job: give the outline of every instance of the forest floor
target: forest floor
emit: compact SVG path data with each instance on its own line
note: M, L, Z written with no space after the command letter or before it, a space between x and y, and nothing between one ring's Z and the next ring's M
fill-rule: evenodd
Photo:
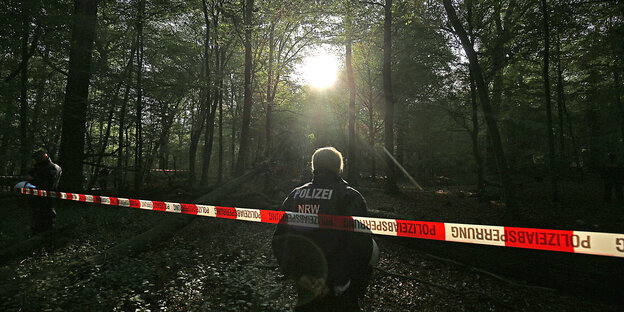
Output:
M179 215L126 208L69 203L58 203L58 234L44 246L14 258L2 260L0 270L0 310L11 311L287 311L292 309L295 299L293 285L280 274L271 252L270 243L274 226L265 224L199 217L169 239L144 252L90 266L85 260L151 228L163 220L184 217ZM623 311L622 303L572 293L457 261L430 250L409 247L404 239L377 237L381 251L379 269L375 271L366 296L361 303L364 311ZM360 189L372 211L400 215L405 219L448 222L501 225L504 206L499 202L471 197L470 187L457 186L447 182L432 184L420 192L404 184L401 196L389 196L374 182L362 181ZM545 185L532 185L521 190L522 224L530 227L618 232L624 228L624 206L601 204L600 185L587 180L564 185L564 199L555 206L550 206ZM0 251L28 237L28 212L22 197L0 195ZM170 193L154 190L143 194L138 198L187 202L192 194ZM232 196L229 200L218 204L269 209L265 204L258 206L257 199ZM290 181L276 186L284 190L271 193L268 200L280 202L289 188L301 181ZM244 188L249 191L262 189L262 180ZM442 249L455 249L458 244L437 242Z

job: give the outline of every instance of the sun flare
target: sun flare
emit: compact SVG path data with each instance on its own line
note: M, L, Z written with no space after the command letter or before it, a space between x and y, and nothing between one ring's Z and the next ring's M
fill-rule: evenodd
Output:
M338 71L338 62L336 58L329 54L320 54L318 55L310 56L305 59L302 73L304 78L311 87L320 89L329 87L335 82Z

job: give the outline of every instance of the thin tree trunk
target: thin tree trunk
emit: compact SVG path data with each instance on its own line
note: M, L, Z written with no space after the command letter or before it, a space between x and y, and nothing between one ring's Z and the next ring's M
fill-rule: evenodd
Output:
M226 48L220 49L221 57L221 63L218 67L219 78L218 93L218 98L219 120L219 135L218 139L219 143L218 160L218 164L217 183L221 183L223 179L223 150L224 152L223 143L223 108L224 86L224 82L225 64L227 63L226 56ZM223 3L219 1L217 10L219 15L221 11Z
M206 115L205 113L206 109L205 107L204 100L200 100L200 105L199 110L197 113L197 117L198 119L193 122L191 126L191 130L189 146L189 183L193 183L195 181L196 169L196 160L199 141L205 122Z
M21 55L20 86L20 121L19 125L20 133L20 149L22 157L20 159L20 173L25 174L29 165L32 143L28 136L28 93L28 61L30 57L28 53L28 43L30 31L31 9L31 1L23 1L21 14L22 22Z
M479 127L478 112L477 93L473 73L469 68L471 104L472 131L470 133L477 172L477 193L483 193L485 185L485 176L484 178L485 169L481 152L479 145L479 140L478 136L480 131ZM472 0L466 1L468 25L468 31L469 39L472 43L474 39L473 31L472 16L472 10L473 4Z
M393 193L399 190L396 183L396 172L394 163L391 158L394 153L394 100L392 87L391 72L392 42L392 0L386 0L384 7L384 45L383 68L383 83L385 106L384 127L385 125L384 141L385 147L390 155L384 155L386 162L386 189Z
M493 69L492 88L492 95L491 102L493 118L497 121L500 114L502 98L504 64L505 58L505 53L504 49L505 41L505 32L503 28L501 7L502 3L496 1L495 10L495 17L496 37L491 55L490 54ZM491 137L489 128L486 128L486 135L488 139L486 141L486 160L485 164L488 172L492 173L494 175L498 174L497 169L496 162L492 145Z
M252 91L251 78L252 74L251 70L252 64L252 49L251 45L252 25L252 19L254 0L245 0L244 16L245 28L244 44L245 48L244 79L244 100L240 144L236 169L236 174L240 176L245 170L248 156L250 135L249 133L250 125L252 101Z
M161 122L162 124L162 131L148 157L145 163L147 168L151 168L151 167L156 159L158 154L162 147L166 145L169 139L170 133L175 116L175 112L178 111L179 102L175 102L177 103L173 109L171 109L168 115L165 112L165 117L164 115Z
M409 126L408 122L406 107L402 105L395 107L398 112L396 120L396 158L398 163L402 164L404 163L404 159L406 148L406 138Z
M621 132L622 142L624 142L624 106L622 105L621 96L621 85L619 73L618 69L615 65L612 69L613 73L614 80L615 98L616 107L618 108L620 116L620 128Z
M496 16L495 19L495 24L497 33L497 37L494 48L492 52L492 59L494 75L492 83L492 108L495 118L497 118L501 110L503 79L505 56L504 44L505 42L504 37L504 32L502 23L501 8L502 3L496 2L497 3L495 11Z
M347 7L346 10L346 52L345 56L347 79L347 83L349 91L348 128L348 142L347 165L347 178L350 184L357 186L358 182L358 174L356 158L356 147L355 124L355 100L356 94L355 85L352 62L352 23L351 0L346 0Z
M63 108L62 133L60 148L60 164L73 170L66 170L61 177L60 187L67 191L79 191L82 187L82 164L84 155L86 112L88 101L88 91L91 74L91 55L95 33L98 0L75 0L69 63L69 71Z
M543 19L544 43L544 53L543 74L546 110L547 118L547 132L549 152L549 165L551 181L551 192L552 200L555 202L559 201L558 186L558 180L555 153L555 146L553 130L551 97L550 90L549 67L550 46L549 31L549 18L547 0L541 0Z
M369 122L369 144L371 167L371 178L376 179L376 158L374 146L375 144L375 137L376 131L374 123L374 104L373 87L372 83L368 83L368 94L367 94ZM370 68L367 68L368 73L367 77L371 77L371 73Z
M200 181L200 186L204 187L207 186L208 180L208 174L212 152L214 137L214 124L216 112L218 101L215 97L211 106L208 118L207 117L204 136L204 146L202 162L202 171Z
M35 103L33 111L31 122L31 129L39 129L39 118L44 99L44 96L46 84L46 78L42 78L37 82ZM34 143L35 140L35 131L31 131L29 134L29 140ZM51 151L46 151L49 152Z
M145 7L145 0L138 0L137 35L137 43L138 47L137 60L137 88L136 111L136 119L135 123L136 129L135 162L135 179L134 184L135 190L140 190L143 182L143 145L142 130L143 94L142 84L144 51L143 30Z
M102 129L100 129L100 133L101 139L100 137L101 146L99 151L97 157L94 168L93 176L86 190L92 189L99 175L99 170L98 170L101 166L102 161L104 157L104 154L108 145L108 142L110 135L112 124L113 116L115 111L115 107L116 106L112 105L109 112L107 120L107 126L105 131L102 136Z
M559 154L560 162L563 163L563 160L567 158L566 156L566 152L564 136L564 112L565 100L563 78L561 62L561 45L560 38L557 42L557 54L556 52L557 61L556 59L557 65L557 105L558 114L559 134Z
M202 0L202 5L206 29L204 47L204 64L205 70L203 90L205 104L207 108L207 118L205 119L206 123L204 130L204 146L202 156L202 167L200 177L200 186L205 187L207 184L210 161L212 150L215 109L217 102L214 96L215 90L211 90L212 83L211 79L210 62L210 21L208 15L208 8L206 0ZM215 49L216 67L219 67L219 62L218 41L215 35L214 43L216 47ZM215 34L217 30L217 25L215 20Z
M236 146L235 145L236 139L237 113L238 107L237 102L235 99L234 85L232 79L230 79L230 90L231 94L230 99L230 110L232 115L231 128L231 139L230 143L231 143L230 149L231 157L231 174L235 174L236 159L235 150Z
M485 185L484 176L484 170L483 161L479 147L479 142L478 137L479 133L478 108L477 97L475 83L472 73L470 73L470 82L471 104L472 131L470 132L473 150L473 154L475 158L477 173L477 189L479 193L483 192L483 189Z
M127 72L125 84L126 84L123 100L120 110L119 115L119 134L118 132L119 149L117 161L117 168L115 178L116 184L116 188L122 188L124 184L125 169L124 162L125 157L124 134L127 128L125 124L127 107L129 100L130 91L131 83L131 78L133 74L133 65L134 57L136 50L136 46L137 45L133 44L127 66Z
M219 88L219 135L218 139L219 143L218 160L218 166L217 183L222 182L223 176L223 155L224 151L223 144L223 92L224 94L223 85L223 72L220 77Z
M496 161L503 189L504 196L506 203L506 221L512 222L518 215L517 205L515 197L515 192L510 175L511 171L509 168L506 157L504 153L497 123L493 115L487 88L480 65L479 64L477 54L474 49L451 3L451 0L442 0L449 19L452 25L460 39L464 50L469 60L470 68L474 75L475 81L486 123L490 133Z
M269 51L267 73L267 86L266 95L267 101L266 120L265 135L266 139L265 154L265 158L267 159L271 156L272 138L271 132L272 122L273 98L274 93L272 93L273 75L274 49L275 51L274 32L275 22L272 20L269 29Z
M107 120L107 125L105 133L102 139L102 144L96 160L96 169L100 167L107 147L112 125L113 116L116 108L119 94L123 82L127 79L127 75L130 70L133 59L134 51L134 46L131 51L131 57L122 74L121 80L117 84L114 92L109 102L112 102L111 108ZM97 170L94 176L90 183L88 189L92 188L98 176ZM123 105L124 114L126 102ZM121 143L118 148L121 152ZM127 87L126 94L130 91ZM119 133L123 133L121 130Z

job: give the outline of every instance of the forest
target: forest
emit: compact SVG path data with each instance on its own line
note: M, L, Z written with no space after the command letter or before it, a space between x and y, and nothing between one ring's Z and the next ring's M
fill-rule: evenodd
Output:
M624 233L624 102L624 0L44 0L4 0L0 5L0 133L0 184L8 187L25 180L34 165L33 150L43 149L62 169L58 191L155 200L278 210L291 189L311 180L310 159L316 149L330 145L341 151L345 161L342 177L365 196L370 217L616 233ZM0 307L6 311L79 310L284 311L294 307L294 287L286 285L271 255L272 226L61 201L55 204L58 214L53 236L31 236L26 195L0 194ZM617 258L385 238L380 239L381 261L361 305L365 311L559 311L563 310L616 311L623 307L624 262Z

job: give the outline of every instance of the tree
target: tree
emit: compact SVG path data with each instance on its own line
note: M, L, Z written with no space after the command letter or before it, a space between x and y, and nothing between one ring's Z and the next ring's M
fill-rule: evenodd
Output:
M69 64L69 75L67 81L65 96L65 101L63 107L62 132L59 163L66 169L61 178L60 187L69 191L76 191L81 189L83 179L82 167L85 139L85 128L89 83L91 76L91 55L95 34L98 0L75 0L74 9Z
M30 27L33 13L38 9L35 4L29 1L23 1L21 13L22 24L21 35L21 45L20 82L20 138L21 154L25 157L21 157L20 168L21 173L26 173L30 157L26 156L31 154L32 146L32 138L29 134L28 129L28 62L32 55L37 44L37 39L39 32L39 27L35 31L30 48L29 50L28 44L30 36Z
M463 48L468 58L471 72L473 73L483 112L490 135L502 186L505 200L507 206L506 211L508 221L512 221L518 214L516 201L514 187L511 181L510 172L506 157L504 153L501 140L496 121L494 117L486 84L483 77L482 70L479 64L478 57L467 34L452 5L450 0L443 0L444 6L451 24L460 40Z
M545 98L545 104L547 119L547 130L549 153L549 165L551 181L551 194L553 202L559 200L558 190L557 173L555 153L555 146L553 130L551 97L550 91L549 68L550 46L549 31L550 33L549 20L549 8L546 0L541 0L541 7L543 15L544 48L543 65L543 74Z
M244 44L245 48L244 79L244 104L243 109L241 134L239 151L236 170L237 175L242 175L246 167L249 150L249 131L251 115L251 110L253 101L252 96L252 87L251 83L252 69L252 44L251 39L253 24L252 24L254 0L244 0L244 17L245 29Z
M347 86L349 90L348 136L347 169L348 179L351 184L357 186L359 172L357 168L356 156L358 152L356 148L357 139L355 133L355 119L356 111L355 107L356 93L355 81L353 72L352 57L352 23L351 0L346 0L345 33L346 36L345 41L345 57L347 80Z
M136 27L137 31L137 38L136 42L137 46L137 76L136 81L137 85L136 112L136 118L135 122L136 132L135 159L134 174L134 184L135 190L140 190L143 183L143 137L142 132L143 128L142 124L143 106L143 87L142 83L143 75L144 43L144 37L143 33L145 13L145 0L137 0L138 3Z
M392 58L392 0L386 0L384 6L384 44L383 67L383 84L385 109L384 122L384 144L388 155L384 155L386 162L386 189L390 192L395 192L399 190L396 183L396 174L394 162L392 158L394 153L394 96L392 88L392 70L391 66Z

